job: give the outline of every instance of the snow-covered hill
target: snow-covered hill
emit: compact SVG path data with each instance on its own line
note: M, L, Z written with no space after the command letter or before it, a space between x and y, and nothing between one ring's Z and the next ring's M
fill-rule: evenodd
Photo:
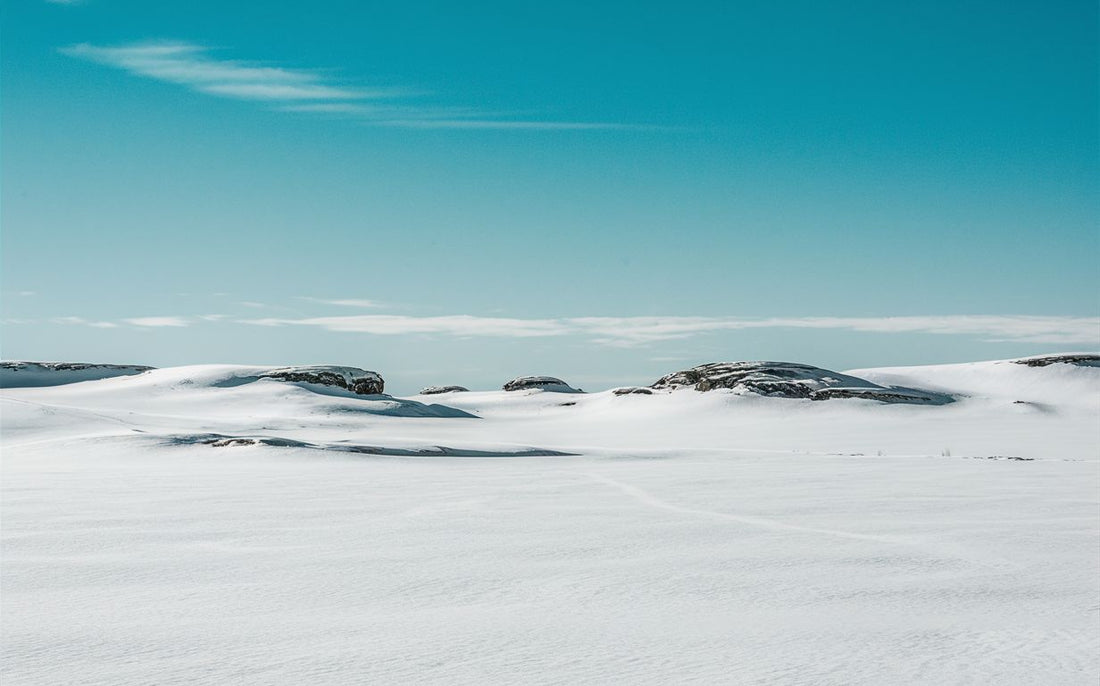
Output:
M628 451L753 450L796 452L1024 457L1090 459L1098 456L1097 419L1100 415L1100 367L1066 363L1037 366L1002 361L955 365L858 370L841 374L802 365L757 362L696 368L715 373L706 393L692 390L696 372L667 376L648 394L554 392L559 386L404 397L356 393L383 387L380 375L354 368L332 367L273 368L226 365L206 365L148 370L140 374L65 385L5 390L3 397L5 442L15 444L21 435L80 436L171 436L210 433L234 437L264 437L317 443L337 440L403 449L438 446L479 451L550 450L586 454ZM815 402L823 392L852 392L825 402ZM916 404L895 404L900 393Z
M113 378L0 390L0 437L3 441L0 677L18 684L233 683L784 683L797 684L972 683L1094 684L1100 674L1100 593L1095 552L1100 541L1100 369L1086 360L1037 364L1016 361L827 372L796 365L784 382L814 385L807 394L762 395L740 377L702 392L687 384L567 394L539 387L395 397L369 392L374 374L357 368L208 365L144 370ZM912 404L841 395L820 403L811 394L827 388L904 389L953 402Z
M138 365L95 364L87 363L55 362L1 361L0 366L0 388L36 387L60 385L85 381L139 374L154 368Z

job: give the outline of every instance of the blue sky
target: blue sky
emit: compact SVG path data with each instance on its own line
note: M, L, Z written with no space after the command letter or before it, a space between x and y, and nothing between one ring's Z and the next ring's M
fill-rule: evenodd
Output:
M493 387L518 374L554 374L591 389L645 381L682 366L716 360L787 359L836 368L986 359L1099 347L1097 12L1094 2L875 2L571 3L247 3L49 2L5 3L0 37L3 357L10 359L72 359L156 364L334 362L377 369L402 393L433 382Z

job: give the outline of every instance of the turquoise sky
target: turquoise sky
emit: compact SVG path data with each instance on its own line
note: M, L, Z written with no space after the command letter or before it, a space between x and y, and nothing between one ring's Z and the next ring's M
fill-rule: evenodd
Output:
M590 389L645 382L685 365L717 360L786 359L836 368L974 360L1100 347L1097 11L1095 2L630 2L482 3L37 1L5 2L0 27L3 357L148 363L341 363L379 370L400 393L434 382L491 388L518 374L553 374Z

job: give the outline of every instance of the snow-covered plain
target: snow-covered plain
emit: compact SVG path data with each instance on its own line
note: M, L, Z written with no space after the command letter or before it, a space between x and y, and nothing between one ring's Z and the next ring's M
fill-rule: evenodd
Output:
M182 367L59 386L3 389L1 680L6 684L379 683L1096 684L1100 672L1100 368L1060 364L1038 367L992 363L851 371L875 383L951 393L957 402L938 406L898 405L859 399L816 401L685 390L648 395L476 392L395 398L357 395L341 389L258 378L261 368L221 366Z

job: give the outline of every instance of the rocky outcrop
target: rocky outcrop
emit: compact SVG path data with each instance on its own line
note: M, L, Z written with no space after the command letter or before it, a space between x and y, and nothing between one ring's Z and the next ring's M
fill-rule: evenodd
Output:
M5 388L36 387L52 386L124 376L136 375L155 368L148 366L60 362L1 361L0 366L0 387Z
M721 388L752 392L757 394L799 398L808 398L814 390L832 385L840 385L846 381L854 381L856 385L865 385L870 383L804 364L759 361L755 362L739 362L711 363L672 373L661 378L650 387L656 389L674 389L691 387L699 391L708 391Z
M283 381L307 383L342 388L359 395L375 395L384 393L384 381L378 373L353 367L319 365L317 366L297 366L271 369L257 375L257 378L267 378Z
M530 376L528 377L518 377L506 383L502 387L504 391L511 391L528 390L533 389L553 392L580 393L584 391L572 387L562 380L554 377L544 376Z
M654 390L644 387L620 387L612 390L612 393L617 396L628 395L652 395Z
M1078 366L1093 367L1100 367L1100 354L1082 353L1078 354L1059 354L1024 358L1012 361L1016 364L1025 365L1031 367L1043 367L1055 364L1069 364Z
M469 389L461 386L453 385L448 386L430 386L422 389L419 393L421 395L431 395L461 392L469 392Z
M950 396L932 392L906 388L881 386L864 379L804 364L782 362L755 361L743 362L710 363L667 375L651 385L655 389L668 389L693 388L698 391L723 389L766 396L815 400L826 400L840 398L861 398L890 403L945 404L954 401Z
M948 395L927 391L898 387L877 387L873 388L827 388L813 391L809 398L816 401L843 398L859 398L873 400L886 403L941 405L954 402L954 398Z

